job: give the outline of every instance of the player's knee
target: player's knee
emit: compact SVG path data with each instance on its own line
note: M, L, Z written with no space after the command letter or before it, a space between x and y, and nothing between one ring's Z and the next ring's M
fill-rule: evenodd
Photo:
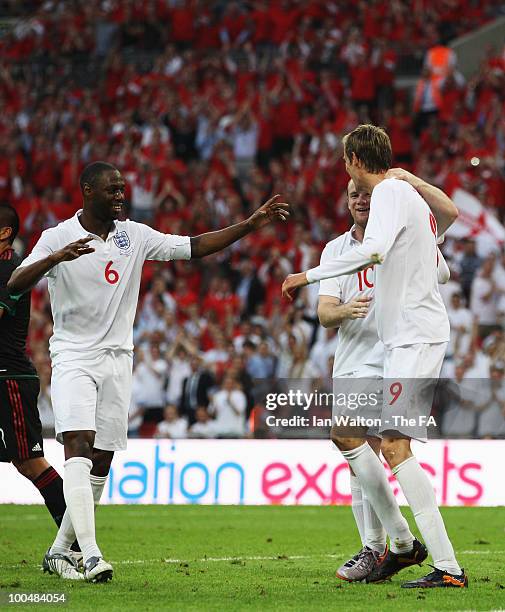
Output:
M410 449L410 445L408 441L403 439L383 439L381 445L381 452L390 467L393 468L412 456Z
M94 449L92 461L93 461L93 465L91 473L96 476L107 476L110 470L111 463L114 455L113 451L106 451Z
M16 468L19 473L26 478L33 480L32 474L32 470L30 466L28 461L21 461L13 460L12 463Z
M360 446L366 441L362 435L361 429L355 428L344 428L333 426L330 432L330 439L340 451L346 451L351 450Z
M340 434L332 432L330 436L333 443L340 451L344 451L351 450L361 445L363 442L354 438L343 436Z
M12 462L15 467L20 474L26 478L32 481L36 479L49 465L44 458L34 458L36 459L20 460L13 460Z
M94 432L90 431L72 431L70 432L64 432L63 436L65 451L66 460L72 457L84 457L92 460L93 452Z

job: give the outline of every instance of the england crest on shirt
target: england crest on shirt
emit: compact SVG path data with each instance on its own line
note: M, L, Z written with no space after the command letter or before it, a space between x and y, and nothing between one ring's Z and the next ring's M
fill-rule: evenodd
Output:
M122 230L115 233L113 237L114 242L116 246L120 249L121 254L127 255L131 254L131 244L130 239L126 231Z

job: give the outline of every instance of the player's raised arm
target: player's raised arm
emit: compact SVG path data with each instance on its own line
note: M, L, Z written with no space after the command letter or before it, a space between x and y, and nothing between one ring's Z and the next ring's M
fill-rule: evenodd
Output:
M386 178L395 178L403 180L407 182L415 188L428 205L435 217L437 224L438 235L443 234L452 224L457 218L459 214L457 207L444 191L425 181L413 174L401 168L392 168L386 174Z
M285 221L289 216L289 204L283 202L279 202L280 195L275 195L259 208L248 218L241 222L219 230L202 234L191 238L191 258L200 258L219 251L223 249L252 232L272 222L279 221Z
M351 274L375 264L381 264L402 228L402 212L397 200L390 188L382 194L382 187L378 185L375 189L370 208L370 215L365 232L363 243L341 255L305 272L289 275L282 285L282 295L292 301L292 294L294 290L305 285L333 277Z
M71 243L61 249L51 252L50 248L44 242L41 238L30 255L13 273L7 284L7 289L10 295L19 295L29 290L36 285L38 281L58 264L67 261L71 261L83 255L94 252L95 249L87 244L94 238L89 236Z

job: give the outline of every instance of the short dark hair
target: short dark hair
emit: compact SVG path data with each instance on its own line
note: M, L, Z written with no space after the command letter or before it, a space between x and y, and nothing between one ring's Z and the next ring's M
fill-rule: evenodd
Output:
M362 124L343 137L344 154L347 159L351 161L353 152L357 159L362 162L366 171L373 173L380 173L385 172L391 168L392 164L392 149L390 140L388 135L383 128L369 124Z
M16 210L12 206L3 203L0 207L0 228L9 227L13 230L9 239L11 245L19 232L20 222L18 214Z
M97 161L89 164L85 167L80 176L79 180L81 191L85 190L83 185L88 184L95 187L97 181L104 172L109 171L117 171L116 167L109 163L101 161Z

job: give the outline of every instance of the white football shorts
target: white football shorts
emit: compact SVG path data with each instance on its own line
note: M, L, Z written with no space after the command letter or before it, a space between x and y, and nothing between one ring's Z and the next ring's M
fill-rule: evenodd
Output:
M427 420L430 415L435 387L438 382L448 342L430 344L416 344L403 346L385 350L384 367L384 390L381 432L392 431L425 442L427 438Z
M129 351L117 351L107 350L92 358L83 357L76 361L58 363L53 366L51 382L51 395L55 422L56 440L63 442L62 433L69 431L91 430L96 432L94 448L111 451L125 450L127 446L128 412L131 397L133 354Z
M338 427L340 435L352 437L362 435L379 437L380 424L378 423L380 419L383 401L382 396L383 391L382 374L382 369L366 365L348 373L333 378L333 395L332 418L333 425ZM361 419L363 426L349 427L344 424L346 419Z

